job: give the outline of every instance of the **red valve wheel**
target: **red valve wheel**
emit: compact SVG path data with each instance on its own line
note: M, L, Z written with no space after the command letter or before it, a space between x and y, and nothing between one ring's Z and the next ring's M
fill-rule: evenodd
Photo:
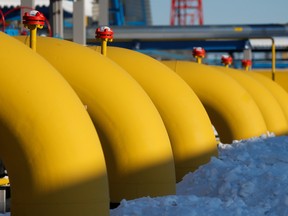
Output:
M248 67L252 66L252 61L249 59L246 59L242 60L242 66L244 67Z
M192 54L194 57L198 57L203 58L205 57L206 53L205 49L204 49L201 47L194 47L193 50Z
M227 65L231 65L233 61L232 57L228 55L222 55L221 60L222 64Z
M112 40L114 35L114 33L112 29L110 27L106 26L102 26L102 27L97 28L95 34L95 38L100 39L105 39Z
M23 24L26 25L42 25L42 27L45 23L45 18L43 14L36 10L33 10L29 12L30 13L26 12L25 11L23 18Z

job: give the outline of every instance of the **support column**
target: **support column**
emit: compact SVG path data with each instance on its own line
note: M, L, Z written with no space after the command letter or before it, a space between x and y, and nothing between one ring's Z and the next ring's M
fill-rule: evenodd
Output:
M50 9L50 23L52 28L53 36L54 37L58 37L62 38L64 37L63 26L63 11L62 0L50 0L49 11Z
M105 0L99 0L99 25L101 26L105 25L109 25L109 1Z
M85 12L85 1L83 0L78 0L73 3L73 41L80 44L86 45L86 31Z
M247 59L252 60L252 49L251 45L249 41L247 41L247 43L245 45L243 52L244 59Z

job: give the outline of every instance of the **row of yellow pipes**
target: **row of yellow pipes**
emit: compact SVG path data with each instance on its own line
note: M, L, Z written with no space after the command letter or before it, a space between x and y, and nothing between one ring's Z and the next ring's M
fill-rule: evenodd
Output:
M98 38L102 39L101 53L105 56L107 53L107 43L108 41L112 41L113 37L113 32L110 28L106 27L95 30L97 31L96 32L96 37L99 36ZM37 28L41 28L41 24L40 26L39 23L35 26L31 26L28 22L27 26L30 30L31 31L30 36L30 46L32 50L36 51ZM205 52L203 56L203 54L201 50L200 51L200 56L195 55L196 58L197 56L197 62L200 63L202 62L202 58L205 56ZM129 61L127 65L127 63L125 63L126 67L125 69L129 71ZM183 177L183 174L188 171L186 170L178 176ZM114 52L112 48L111 51L112 56L110 54L109 58L112 57ZM25 214L18 212L19 213L15 213L15 215L25 215ZM116 61L120 61L120 59L116 57L114 60ZM175 160L176 158L177 160L177 155L175 151L174 153L174 157L176 156ZM29 14L29 15L33 16L37 13L33 12L35 13ZM275 49L275 46L273 42L273 49ZM114 53L118 53L117 48ZM39 214L35 210L35 215ZM169 67L169 64L172 68L172 64L171 66L170 63L167 63ZM208 156L209 158L211 155L211 151ZM121 51L120 53L124 54L125 52ZM35 206L33 207L37 210L38 208ZM140 63L140 61L142 57L138 59ZM119 201L119 197L115 199ZM34 215L33 213L29 213L30 215ZM15 200L18 199L16 195ZM129 56L129 53L127 53L127 56ZM176 67L176 61L175 63L175 69ZM29 214L27 211L26 211L27 215ZM275 63L275 58L274 60L274 65ZM117 190L117 188L112 189ZM119 188L118 188L119 191L121 189ZM117 174L115 177L117 178ZM36 20L31 19L34 21ZM200 49L196 50L199 51L199 50ZM173 147L176 148L176 146ZM89 214L90 213L86 214L89 215ZM88 107L90 106L89 104ZM176 150L175 148L174 151Z
M126 68L124 69L128 71L131 73L135 73L135 71L139 71L132 67L136 66L132 64L131 63L129 59L131 59L132 58L129 53L130 51L113 48L112 47L108 49L108 57L112 59L118 63L122 66ZM67 66L68 63L64 63L63 59L59 59L59 62L56 58L55 60L55 57L50 49L54 48L53 47L52 44L53 44L51 40L51 44L47 43L49 42L48 38L39 38L41 43L41 50L39 50L39 53L42 53L40 54L46 57L44 58L49 58L49 61L58 61L53 64L57 68L62 67L61 66L61 64L65 64L66 66L64 67L68 67ZM205 77L205 71L202 70L207 70L208 73L208 67L210 66L207 66L199 64L193 65L191 62L186 65L184 65L184 63L176 62L172 63L175 64L176 70L177 73L181 74L182 77L193 75L193 73L188 73L190 74L183 72L186 70L187 72L191 72L192 71L187 69L191 67L192 65L195 71L195 69L196 65L200 65L199 66L197 70L201 71L201 77L203 74L203 79L207 80L204 82L208 82L207 77ZM214 78L213 81L209 84L212 84L216 82L217 86L215 87L219 89L219 85L217 84L221 83L221 88L228 83L232 84L231 85L230 87L228 86L227 85L227 90L232 91L232 89L235 87L231 87L237 85L235 81L233 82L231 82L231 80L227 78L227 82L223 82L223 80L217 79L217 75L224 78L224 76L220 74L220 73L216 71L212 71L210 67L209 77L210 75L215 77ZM119 201L121 195L123 195L123 193L127 193L128 189L126 188L129 186L124 187L118 186L118 188L116 187L117 183L113 182L110 183L111 190L110 193L111 198L114 198L114 200ZM251 118L251 114L250 117L245 117L245 115L247 115L248 106L246 103L245 107L241 107L241 109L243 112L241 115L239 114L240 106L234 107L238 110L234 110L234 112L238 112L238 114L230 116L232 117L231 122L233 122L233 123L235 127L235 119L232 118L240 118L245 119L247 118L250 122ZM253 121L253 125L251 122L250 124L248 125L252 127L251 130L253 130L255 132L256 129L259 130L257 133L259 136L261 133L265 133L265 132L267 129L264 122L262 118L261 120L259 115L259 124L254 124L256 121ZM173 150L175 151L174 154L175 159L179 160L179 164L176 164L176 169L177 167L178 171L182 168L183 170L180 175L178 174L179 176L183 176L184 173L187 173L187 169L183 169L186 167L181 167L181 166L183 162L181 158L178 158L178 154L183 156L184 155L188 153L186 151L185 153L181 152L177 153L177 151L181 151L181 149L177 150L176 147L177 147L176 145L174 149ZM143 56L141 56L141 58L138 59L137 58L138 54L136 55L133 54L133 59L139 64L144 61L142 60ZM144 83L144 82L142 79L146 79L144 78L139 78L140 74L133 74L133 77L139 81L139 79L141 79L142 81L140 82L143 82L143 86L146 85L148 85L148 83ZM115 178L113 179L117 179L117 175L120 174L116 172L116 173L109 174ZM255 106L253 105L255 108L255 112L251 113L254 115L253 119L255 120L257 111L256 110L256 104ZM239 134L241 133L237 134L234 134L234 138L238 136L238 138L242 137L243 139L243 134ZM73 67L75 67L75 65L71 65L71 66L68 71L71 73ZM226 97L227 101L231 103L232 98L230 97ZM248 133L244 135L246 138L251 137L252 134L248 134ZM235 133L236 130L240 130L240 128L236 128L240 126L238 125L237 124L235 129L233 129ZM152 65L152 62L149 62L149 63L146 61L145 60L145 64L150 65ZM248 95L246 95L244 99L246 100L244 101L250 100L248 97ZM197 79L192 79L188 77L184 79L187 80L195 80ZM224 106L223 104L219 104L218 107L219 108L223 107ZM133 178L130 175L130 180L129 178L128 182L131 182ZM142 76L146 74L142 71L140 71ZM163 116L163 120L165 116L171 117L169 115L165 114ZM166 177L166 179L169 172L168 171L170 169L166 169L167 172ZM88 104L88 110L92 105ZM113 162L106 161L106 163L109 164ZM121 167L118 163L118 167L119 165L122 170L123 166L121 164ZM178 88L173 89L173 92L177 90ZM164 97L156 96L159 99ZM151 80L148 80L149 84L151 84ZM170 137L171 141L173 141L172 136ZM160 86L161 86L158 81L157 85ZM199 149L202 147L198 146L196 147ZM111 158L113 156L111 155L107 158ZM85 71L88 69L83 69L81 70ZM191 83L191 85L194 85L196 83ZM239 96L243 93L239 92ZM280 121L276 124L280 125ZM149 95L152 98L155 96ZM217 99L216 101L212 101L216 103L217 103ZM162 106L159 110L163 109ZM247 126L243 124L243 128L244 126L248 127ZM63 46L63 50L67 50L64 48ZM226 112L228 110L226 110L222 112ZM103 142L104 144L105 142L105 138ZM211 153L207 155L211 156ZM156 191L156 189L154 186L154 190ZM139 187L137 190L140 191ZM138 65L140 67L144 67L142 66ZM198 126L199 124L201 122L198 122ZM159 186L157 190L159 191ZM107 70L109 69L106 66ZM126 165L127 169L128 164ZM64 40L62 43L64 44ZM167 70L165 73L167 74ZM150 87L148 86L148 88L152 88ZM230 95L234 97L232 94ZM171 133L174 131L170 131ZM115 172L115 168L114 166L114 170ZM139 57L140 57L140 54L139 53ZM240 88L239 90L236 91L240 91ZM183 125L186 126L187 128L187 125ZM70 58L69 61L71 61ZM88 61L88 59L85 60ZM171 67L173 66L174 67L172 64ZM180 68L181 66L182 68L182 69ZM172 94L172 92L169 93ZM220 99L219 96L218 99ZM205 100L207 99L205 98L204 98ZM265 98L262 99L265 100ZM153 102L157 103L154 101L153 101ZM174 121L173 124L175 124ZM113 122L112 126L114 124ZM231 139L231 137L228 138ZM124 156L127 157L127 156L128 155ZM123 162L124 161L120 162L123 163ZM163 168L164 167L160 168L163 169ZM148 191L148 189L145 190ZM142 190L141 194L143 192ZM50 56L52 56L53 54L53 57ZM216 79L218 80L217 82ZM164 84L163 80L162 81ZM276 112L279 113L281 112ZM134 152L135 153L138 151ZM45 47L44 45L45 43ZM261 124L261 128L260 126ZM115 192L116 190L116 194Z

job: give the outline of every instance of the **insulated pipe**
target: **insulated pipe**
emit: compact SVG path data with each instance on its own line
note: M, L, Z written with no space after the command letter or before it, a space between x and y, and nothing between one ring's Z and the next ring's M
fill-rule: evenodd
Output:
M141 85L151 98L158 110L165 124L171 143L175 162L177 181L182 180L183 176L209 161L212 155L216 155L216 141L210 120L203 106L198 98L188 85L180 77L167 67L149 56L131 50L113 47L108 47L107 57L111 59L122 67ZM101 47L91 47L99 52Z
M174 162L169 138L162 120L156 108L148 96L138 83L125 71L110 60L102 55L90 49L68 41L51 38L39 37L37 52L52 64L64 77L69 82L85 105L97 129L103 149L108 171L110 198L112 203L118 203L123 199L133 199L145 196L160 196L172 194L176 193ZM17 37L21 42L25 41L25 37Z
M257 80L267 88L279 103L285 116L287 123L288 121L288 94L283 88L283 87L278 84L270 79L268 77L258 73L250 71L247 75L252 77Z
M109 215L108 183L104 158L100 143L92 121L78 97L61 75L45 60L30 49L6 34L0 33L1 66L0 75L0 129L1 145L0 157L3 161L7 169L11 185L11 215L18 216L59 216L67 215L72 216L85 215Z
M267 128L262 115L257 105L251 96L239 83L229 76L209 66L183 61L161 61L163 63L171 68L185 80L195 92L203 104L209 116L219 135L221 142L230 143L234 140L246 139L267 133Z
M276 135L283 135L288 133L288 122L284 113L279 103L272 93L260 82L252 77L248 75L248 73L239 70L228 68L216 66L213 68L215 68L230 76L237 81L240 85L246 89L255 101L261 112L266 124L268 131L272 132Z

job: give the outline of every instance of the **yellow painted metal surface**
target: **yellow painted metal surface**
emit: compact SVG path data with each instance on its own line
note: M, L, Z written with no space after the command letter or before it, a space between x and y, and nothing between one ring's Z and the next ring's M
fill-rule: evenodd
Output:
M33 51L16 40L0 32L0 56L1 60L0 81L0 135L1 139L0 146L0 157L3 161L8 171L12 191L11 210L11 215L18 216L49 216L54 215L59 216L67 215L71 216L88 215L109 215L109 204L108 183L105 162L100 142L92 122L81 101L67 82L50 64Z
M229 68L213 66L217 69L230 76L234 79L243 87L247 90L254 100L259 108L265 121L268 131L272 132L276 135L283 135L288 133L288 122L284 113L278 101L270 91L260 82L247 74L250 74L254 72L247 72Z
M281 107L286 119L287 122L288 120L288 92L284 91L286 90L276 82L258 73L254 72L250 72L246 74L261 82L266 88L268 89L278 102ZM275 78L277 79L280 77L277 78L278 74L276 71L275 76L276 74Z
M195 92L203 104L209 116L219 135L221 142L230 143L234 140L244 139L262 135L268 131L262 115L257 105L249 93L236 81L231 77L219 71L212 67L191 62L181 61L161 61L171 68L187 82Z
M257 69L259 70L252 70L249 72L256 72L260 74L269 78L270 79L272 79L272 71L270 70L261 70Z
M10 182L9 183L9 178L0 178L0 186L9 184Z
M90 49L74 43L58 39L38 37L38 41L37 52L49 61L65 78L71 85L77 93L84 104L87 105L87 110L91 117L95 125L100 138L104 153L108 171L110 196L111 202L119 202L123 199L132 199L145 196L159 196L171 194L175 194L175 172L173 156L168 135L162 120L156 108L148 96L138 83L124 70L106 57ZM17 37L24 42L24 37Z
M283 70L277 69L279 70L275 71L274 77L274 81L277 83L288 92L288 72L287 70ZM272 71L270 70L257 70L259 69L251 71L260 74L269 78L270 79L272 79Z
M180 181L184 175L191 171L193 171L201 165L208 162L212 155L216 155L216 141L209 118L203 106L197 96L191 89L180 77L167 67L158 61L150 57L140 53L126 49L113 47L107 47L107 56L126 70L141 85L151 98L158 110L164 122L170 138L174 156L176 169L177 181ZM101 47L98 47L98 53ZM92 48L97 50L97 47Z
M284 88L287 93L288 91L288 71L278 71L276 72L275 73L275 82L279 84L281 87L282 85L283 90Z

